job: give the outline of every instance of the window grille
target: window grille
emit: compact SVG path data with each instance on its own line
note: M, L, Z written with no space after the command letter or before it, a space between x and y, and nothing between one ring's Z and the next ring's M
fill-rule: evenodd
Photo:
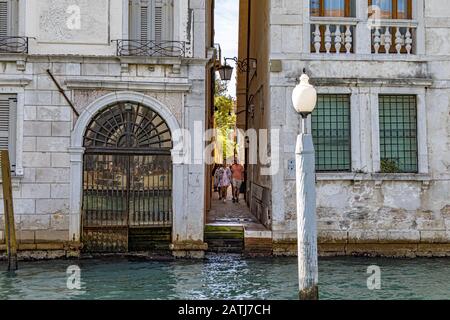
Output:
M418 173L418 152L417 129L417 101L416 96L406 95L381 95L379 99L380 140L381 173Z
M318 95L318 103L312 117L312 132L314 140L316 160L316 171L321 172L347 172L351 171L351 126L350 103L350 99L349 95Z

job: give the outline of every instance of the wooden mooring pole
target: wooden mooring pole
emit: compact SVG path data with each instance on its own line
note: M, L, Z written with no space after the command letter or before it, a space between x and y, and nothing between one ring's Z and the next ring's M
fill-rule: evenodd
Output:
M7 251L8 263L8 271L14 271L18 269L17 254L17 246L15 228L13 205L12 185L11 178L11 171L9 158L9 154L7 150L1 150L1 159L2 181L3 190L5 225L5 239Z

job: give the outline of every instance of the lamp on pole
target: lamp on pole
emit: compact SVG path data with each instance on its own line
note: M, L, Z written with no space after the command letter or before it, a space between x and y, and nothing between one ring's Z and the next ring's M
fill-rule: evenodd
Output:
M240 60L236 57L232 58L224 58L224 64L217 68L217 70L222 81L230 81L231 79L234 68L227 63L227 61L234 61L236 65L237 70L241 73L245 73L251 70L256 70L257 66L257 59L252 59L254 58Z
M307 119L314 110L317 102L317 93L314 87L309 84L309 79L304 70L299 83L294 90L292 96L293 105L295 109L302 117L302 133L297 137L296 154L296 184L297 206L297 214L298 258L299 286L299 296L300 300L318 300L319 296L318 291L318 264L317 241L316 204L315 179L315 158L312 134L307 132Z

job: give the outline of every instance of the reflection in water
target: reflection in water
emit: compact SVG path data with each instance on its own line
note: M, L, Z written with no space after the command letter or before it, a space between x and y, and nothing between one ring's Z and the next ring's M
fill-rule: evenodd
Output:
M226 299L297 299L297 262L295 258L273 259L244 259L238 256L225 255L223 256L210 256L204 261L162 261L98 260L58 261L21 263L19 271L14 274L0 272L0 299ZM319 267L320 299L450 299L450 259L391 260L386 259L344 258L320 259ZM367 268L371 265L377 265L381 268L382 289L378 291L367 290ZM81 269L81 290L67 290L67 266L78 265ZM6 263L0 262L0 270L6 270Z

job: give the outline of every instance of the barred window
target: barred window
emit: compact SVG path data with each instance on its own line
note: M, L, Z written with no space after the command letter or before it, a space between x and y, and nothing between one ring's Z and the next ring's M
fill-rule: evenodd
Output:
M316 171L321 172L346 172L351 171L351 127L350 104L350 95L318 95L318 103L312 117L312 131L316 153Z
M380 138L380 148L381 172L386 173L418 173L418 152L417 129L417 101L416 96L408 95L383 95L379 97Z

